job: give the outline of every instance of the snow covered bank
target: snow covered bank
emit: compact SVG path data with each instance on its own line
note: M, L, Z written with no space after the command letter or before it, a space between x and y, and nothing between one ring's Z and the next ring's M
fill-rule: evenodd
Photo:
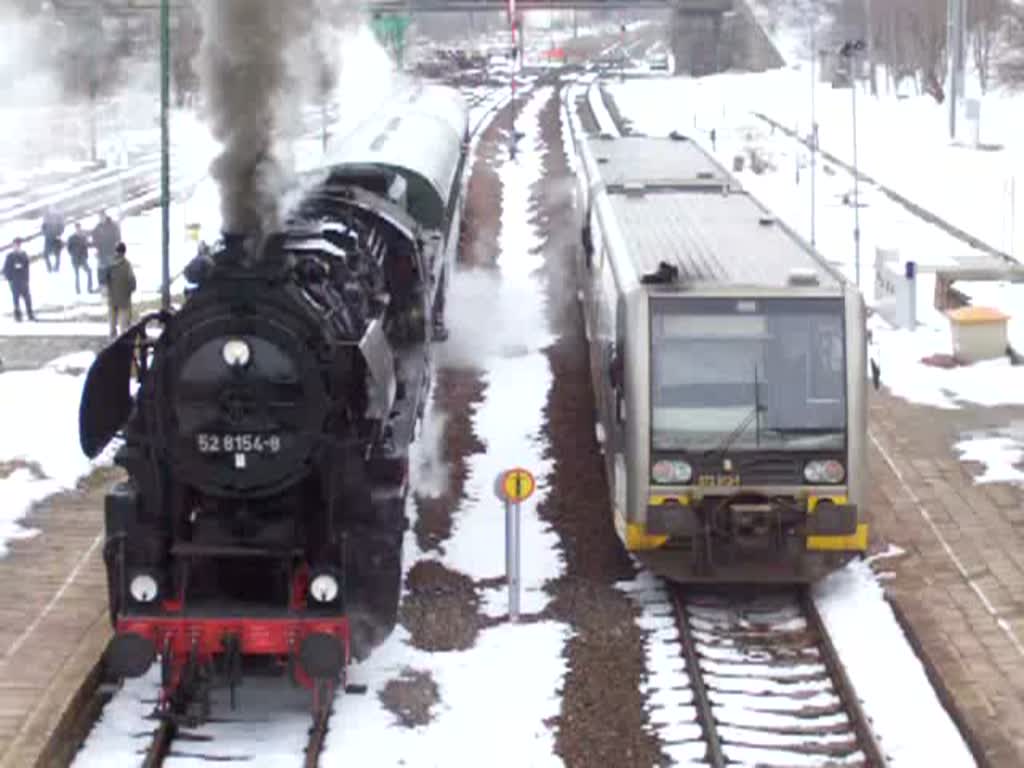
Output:
M543 148L538 125L539 113L554 92L546 87L532 94L521 108L515 127L524 134L513 161L506 146L498 149L497 172L502 184L502 212L497 272L474 270L457 273L450 288L450 339L440 348L440 365L478 367L487 389L473 419L473 430L486 449L469 458L464 498L455 512L451 537L444 543L443 554L421 552L411 531L405 539L405 560L410 566L423 559L438 559L448 568L477 580L499 580L504 574L504 511L492 492L497 472L517 464L529 468L538 479L538 492L522 506L522 611L527 616L541 612L550 600L543 586L564 571L557 537L539 518L536 510L546 496L550 462L544 458L543 412L552 375L543 349L551 342L537 270L543 266L542 236L533 218L530 187L542 177ZM519 624L499 624L482 630L469 650L431 653L412 648L408 631L400 627L365 663L352 667L352 681L367 683L371 695L344 701L327 739L327 758L359 755L360 764L386 766L562 765L554 750L554 735L546 722L560 713L559 689L566 670L562 650L571 633L563 623L530 619ZM428 725L403 727L379 698L386 685L407 670L427 673L437 686L439 701ZM426 497L439 491L436 456L430 456L438 413L429 413L417 446L415 484L418 492ZM507 612L507 589L476 587L484 614L499 618Z
M97 466L109 463L112 454L109 450L95 461L87 460L80 450L78 436L78 408L86 371L95 357L90 351L57 358L39 371L0 373L0 424L0 500L0 556L7 553L7 541L38 534L24 518L32 505L51 495L74 487L80 478L88 474Z
M831 638L892 768L912 768L941 765L945 768L976 765L962 737L938 699L919 660L908 643L869 564L857 560L816 585L814 595L816 604Z

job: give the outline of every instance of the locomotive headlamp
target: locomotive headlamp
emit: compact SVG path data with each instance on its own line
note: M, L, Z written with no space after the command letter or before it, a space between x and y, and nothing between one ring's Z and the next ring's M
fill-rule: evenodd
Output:
M129 587L130 594L134 600L140 603L149 603L155 600L158 595L159 589L156 579L150 574L143 573L134 576L131 580Z
M652 479L657 483L667 484L668 483L687 483L692 479L693 473L692 467L688 462L680 460L662 460L655 463L652 468Z
M837 484L843 481L845 477L845 469L841 462L834 460L816 460L808 463L804 469L804 476L807 481L813 483L820 483Z
M334 575L327 573L322 573L315 576L310 583L309 589L309 593L316 602L321 603L328 603L333 601L337 598L339 591L338 581Z
M251 358L251 350L249 344L242 339L236 338L227 340L222 349L222 356L225 362L229 367L238 368L245 367L249 362Z

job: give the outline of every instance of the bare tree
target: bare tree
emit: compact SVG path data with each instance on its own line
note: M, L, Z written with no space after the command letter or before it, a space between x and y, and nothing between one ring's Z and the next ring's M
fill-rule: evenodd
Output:
M1001 55L998 62L997 71L1000 81L1011 88L1024 88L1024 6L1016 4L1007 6L1001 37L1003 44L1000 48Z
M970 37L970 50L983 93L987 91L990 81L992 56L1006 12L1005 3L1001 0L969 0L968 9L968 33Z

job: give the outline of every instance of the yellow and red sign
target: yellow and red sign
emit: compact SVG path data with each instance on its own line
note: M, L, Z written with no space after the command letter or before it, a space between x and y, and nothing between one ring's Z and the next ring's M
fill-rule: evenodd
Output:
M536 488L536 482L534 476L528 470L521 468L513 468L502 473L499 478L498 486L501 494L506 501L518 503L528 499L534 492Z

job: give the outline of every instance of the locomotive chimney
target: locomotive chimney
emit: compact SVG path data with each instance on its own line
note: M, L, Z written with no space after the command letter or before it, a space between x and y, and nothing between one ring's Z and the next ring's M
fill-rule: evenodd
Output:
M223 248L219 255L222 262L235 264L239 264L246 261L247 249L247 238L244 234L233 232L222 232L222 238Z

